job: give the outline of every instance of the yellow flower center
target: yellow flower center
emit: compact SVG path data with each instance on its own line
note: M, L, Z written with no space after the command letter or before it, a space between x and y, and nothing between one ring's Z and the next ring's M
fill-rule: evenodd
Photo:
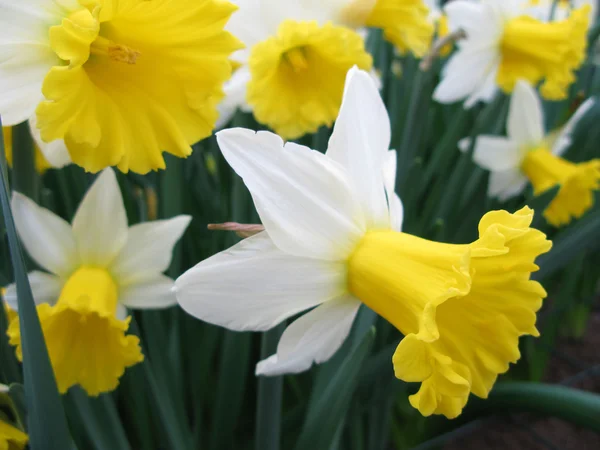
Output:
M367 26L383 29L385 38L394 44L400 52L404 53L411 50L416 56L423 56L429 48L434 31L434 27L428 19L429 10L423 0L353 0L342 12L342 21L352 27Z
M0 449L5 450L24 450L28 441L28 436L20 430L13 426L7 423L0 419Z
M355 32L345 27L328 24L320 26L315 21L299 22L288 20L280 24L277 34L252 47L249 63L251 78L247 90L247 99L258 121L269 126L285 139L292 139L317 130L322 125L330 126L337 116L341 103L346 75L348 70L355 65L364 70L369 70L372 65L372 57L365 51L363 39Z
M538 283L530 280L530 272L537 269L534 260L540 254L548 251L551 245L540 231L529 228L533 215L531 210L526 208L514 214L500 211L489 212L480 220L479 239L471 244L457 245L438 243L394 231L371 231L365 235L348 262L348 285L351 292L368 306L391 323L405 335L398 347L393 359L396 376L408 382L422 382L420 391L410 398L411 404L424 415L443 414L450 418L458 416L466 403L470 392L480 397L486 397L493 385L498 374L508 370L508 365L519 358L518 337L525 334L537 335L535 314L546 294Z
M138 58L141 54L140 52L125 45L115 43L99 35L92 43L90 49L91 54L103 56L108 56L111 60L128 64L135 64Z
M534 85L543 80L541 92L544 97L556 100L566 98L568 86L575 80L574 71L580 67L584 60L587 43L586 35L588 27L590 6L586 5L573 11L570 17L559 22L545 23L526 16L519 17L509 20L505 25L503 35L500 43L501 61L497 78L498 85L506 92L512 92L518 79L525 79Z
M576 164L554 155L547 148L541 147L528 152L525 157L521 168L532 184L536 195L541 194L555 186L560 185L559 191L544 213L547 221L556 226L560 226L569 223L572 218L579 218L594 205L594 190L600 189L600 159L595 159L589 162Z
M126 368L143 360L138 337L125 335L129 325L130 317L123 321L116 318L118 299L118 287L106 269L82 266L66 281L56 305L44 304L37 306L39 317L60 392L64 393L73 385L79 384L92 396L115 389L121 376ZM8 332L11 344L17 347L17 355L21 360L22 354L19 325L18 320L14 320L11 324Z

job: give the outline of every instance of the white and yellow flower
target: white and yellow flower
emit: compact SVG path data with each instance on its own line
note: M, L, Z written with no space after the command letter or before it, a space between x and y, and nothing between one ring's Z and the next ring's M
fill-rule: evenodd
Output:
M595 101L592 97L582 104L562 130L555 136L545 133L543 113L541 102L534 89L526 82L519 80L512 96L507 123L508 137L492 136L481 136L477 138L474 153L474 161L480 166L491 171L488 194L503 201L519 194L523 191L528 182L532 183L536 195L541 194L557 185L561 186L559 192L543 214L549 222L556 226L567 224L574 218L579 218L592 207L594 199L593 191L600 188L600 159L577 164L565 160L560 156L571 146L571 134L577 123L593 105ZM468 141L462 141L460 145L465 149Z
M26 121L35 113L42 140L48 143L63 139L73 161L92 173L116 164L120 170L143 173L165 167L163 151L185 158L191 153L190 145L211 134L217 118L217 105L223 96L222 85L231 75L230 56L241 44L223 28L236 6L225 0L188 1L183 0L23 0L0 2L0 113L6 126Z
M505 211L490 212L480 220L478 241L464 245L437 243L401 232L402 204L393 191L395 172L395 154L389 151L390 123L385 107L369 74L354 68L349 72L340 113L325 155L300 145L285 142L274 134L243 129L224 130L216 135L225 158L249 188L265 230L198 264L175 281L178 301L187 312L203 320L235 330L267 330L295 314L313 308L286 328L274 355L257 364L256 374L269 375L301 372L332 357L347 336L362 302L392 323L405 335L392 359L398 379L422 383L420 391L410 399L423 415L438 414L456 418L466 403L470 392L485 398L499 375L519 358L518 338L526 334L537 335L535 314L546 294L540 284L530 280L530 272L537 269L534 259L551 248L543 233L529 227L534 213L526 207L513 215Z
M233 58L240 66L225 87L227 97L220 107L221 117L218 125L226 124L237 108L253 112L257 120L273 129L285 139L294 139L306 133L314 132L322 125L331 126L339 111L346 73L354 65L368 71L372 65L372 58L365 50L362 30L366 25L383 28L387 37L402 51L410 51L422 57L429 47L434 26L426 19L428 10L422 0L328 0L324 1L306 0L300 2L288 0L236 0L239 10L234 13L227 28L245 42L247 48L236 53Z
M478 101L491 101L499 88L508 93L512 92L518 79L524 79L533 84L542 83L541 92L544 97L552 100L565 99L568 87L575 81L574 71L578 69L585 59L590 6L586 5L573 11L566 19L551 23L538 20L529 14L524 2L517 0L485 0L476 3L464 0L456 0L447 4L445 10L453 28L463 28L467 37L458 42L458 50L450 59L444 69L442 80L434 92L434 97L438 102L447 103L465 100L465 106L470 107Z
M162 308L174 305L177 300L172 292L173 280L163 274L170 264L173 248L189 224L190 216L179 216L172 219L138 224L128 228L126 212L113 169L105 169L86 194L75 215L72 225L17 192L13 195L12 208L18 233L28 253L37 264L48 272L34 271L28 275L41 324L60 392L64 393L73 385L79 384L92 396L114 389L125 369L143 360L138 337L126 334L130 319L126 308ZM11 322L8 332L11 344L16 346L17 357L22 358L19 322L16 318ZM6 300L12 309L17 310L16 288L12 285L7 288Z

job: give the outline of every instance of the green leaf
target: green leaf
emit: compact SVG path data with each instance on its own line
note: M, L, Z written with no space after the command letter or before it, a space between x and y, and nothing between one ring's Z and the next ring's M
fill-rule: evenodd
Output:
M39 180L35 165L35 154L33 142L28 122L26 121L13 127L13 186L14 190L23 194L37 202L38 200L38 188Z
M7 232L12 263L16 281L23 359L24 386L25 390L28 415L28 431L30 439L30 446L32 450L64 450L74 447L69 433L65 414L46 347L40 323L28 278L10 206L5 167L0 170L1 183L0 190L0 199L5 225ZM0 139L0 160L5 160L3 139Z
M335 441L336 436L339 426L345 419L347 410L358 382L358 376L373 343L375 335L375 328L371 327L363 336L361 340L346 357L319 397L315 399L314 406L310 408L295 448L297 450L329 449Z
M116 413L115 407L109 394L105 394L95 399L89 398L85 392L77 386L70 389L68 395L76 406L83 425L90 440L93 444L95 449L100 450L108 449L115 450L131 450L124 431Z
M283 380L283 376L267 377L258 377L257 407L256 418L256 437L255 446L256 450L278 450L280 447L282 394ZM261 360L267 358L276 352L278 342L286 326L285 322L263 334L261 345Z
M240 415L246 389L246 378L250 364L250 353L251 333L226 332L221 353L218 383L216 387L216 402L212 414L210 449L215 450L232 448L233 436Z
M563 231L559 232L553 239L553 247L550 252L540 256L536 262L539 266L540 270L532 275L535 280L541 280L553 274L570 263L574 259L585 253L589 253L600 247L600 211L598 209L589 213L583 218L577 221L572 225Z

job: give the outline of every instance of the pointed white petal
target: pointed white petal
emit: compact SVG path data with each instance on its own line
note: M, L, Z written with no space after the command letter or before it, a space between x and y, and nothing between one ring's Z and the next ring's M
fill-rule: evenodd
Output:
M79 262L74 238L71 228L68 223L48 210L39 206L30 199L17 192L13 192L11 205L18 233L27 251L39 266L59 276L67 276L72 272Z
M475 46L470 46L460 50L450 58L444 70L442 79L434 91L433 97L437 102L444 103L453 103L471 96L475 93L480 93L484 87L487 87L487 82L491 74L496 70L498 57L497 48L486 46L479 45ZM478 100L481 95L477 95L475 100Z
M256 375L277 375L289 373L298 373L309 369L314 363L319 364L328 360L340 347L348 335L361 302L350 295L345 295L323 304L299 318L286 328L278 345L276 354L258 363L256 369Z
M124 320L128 317L129 313L127 309L124 305L118 303L115 315L115 317L119 320Z
M496 172L492 172L490 175L488 190L488 195L491 197L496 197L501 201L505 201L512 197L520 194L526 186L528 182L527 178L521 174L520 170L516 169L510 170Z
M552 148L552 153L558 156L561 156L568 149L571 144L571 135L578 123L594 105L596 100L593 96L581 104L577 110L562 129Z
M56 140L49 143L44 142L41 138L41 134L36 125L37 121L35 114L29 118L29 125L31 133L35 142L50 165L55 168L61 168L71 163L72 162L66 145L63 140Z
M120 289L119 296L120 303L129 308L136 309L153 309L170 307L176 304L177 300L174 291L173 293L174 280L162 274L158 274L143 281L140 281Z
M59 60L49 45L48 29L53 25L60 24L59 10L52 1L39 2L3 0L0 4L0 113L4 125L9 126L25 121L33 114L38 104L42 99L41 87L44 78L52 66L60 64Z
M544 137L543 112L541 101L535 90L525 81L519 80L516 85L511 98L507 126L507 132L509 137L522 147L539 145Z
M113 261L125 244L127 239L127 217L118 183L113 169L107 167L97 178L86 194L75 215L72 226L81 260L86 264L91 264L106 267Z
M284 144L280 137L268 132L255 132L237 127L217 133L217 139L224 156L232 167L243 179L250 191L261 219L272 240L282 250L293 255L332 260L341 260L349 256L363 233L364 226L360 221L360 212L346 173L340 165L323 154L293 143Z
M57 276L39 271L34 271L29 273L28 274L28 279L31 287L34 300L36 304L48 303L53 304L57 301L63 284L61 279ZM18 311L18 304L17 299L16 284L13 283L6 288L6 292L4 298L11 309Z
M328 146L327 156L338 162L347 169L353 186L362 206L368 228L377 228L386 227L389 223L389 218L382 176L383 165L389 148L391 132L388 114L376 86L368 73L353 67L347 75L342 105Z
M290 316L341 295L346 289L346 269L344 264L291 256L284 253L275 246L265 231L244 240L229 249L203 261L176 279L176 293L179 304L190 314L202 320L234 330L268 330Z
M170 219L143 223L132 226L128 231L127 241L114 261L111 267L111 272L122 286L131 284L141 279L164 272L169 266L171 262L173 249L187 228L191 220L191 216L183 215Z
M390 224L392 230L401 231L403 220L403 206L400 197L395 192L397 161L397 154L395 150L390 150L387 154L383 172L385 187L389 206Z
M476 164L485 169L492 171L502 171L510 169L517 169L521 163L521 153L517 144L513 140L498 136L478 136L476 140L473 158Z

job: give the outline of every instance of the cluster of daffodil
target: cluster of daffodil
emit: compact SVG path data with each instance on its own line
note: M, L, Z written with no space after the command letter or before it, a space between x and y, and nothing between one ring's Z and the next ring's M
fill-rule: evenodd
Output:
M590 3L522 0L457 0L446 3L415 0L0 0L0 114L5 127L27 122L36 146L38 171L73 163L99 175L79 206L71 224L17 192L12 197L12 209L22 245L41 270L28 274L59 391L80 385L92 396L115 389L126 368L144 360L138 337L129 333L130 309L180 306L196 318L234 330L266 330L299 313L311 309L286 327L275 354L257 364L256 375L296 374L331 358L347 337L360 305L366 305L396 327L403 336L392 358L396 378L422 384L409 402L424 415L459 416L471 393L486 399L497 378L519 359L519 337L538 334L535 317L547 292L531 277L537 257L552 248L544 233L531 227L534 212L526 206L516 212L490 211L480 219L478 240L464 245L434 242L402 231L403 206L395 191L397 153L390 149L391 125L366 40L366 27L378 28L398 53L424 57L437 39L453 36L438 53L449 56L433 98L440 103L463 102L466 109L480 102L490 102L499 91L512 95L505 136L486 136L461 141L460 148L474 147L474 162L491 172L488 195L505 200L522 192L530 182L536 195L561 186L543 216L557 228L584 214L593 205L593 191L600 187L600 159L577 164L562 158L577 122L594 104L587 99L558 134L546 131L537 86L544 99L564 100L586 56L586 35L594 13ZM248 188L265 229L196 265L175 281L163 275L171 261L172 250L192 219L188 215L129 226L114 167L141 174L165 168L163 151L184 158L192 153L191 145L225 126L240 108L275 133L236 128L216 133L222 155ZM325 154L290 141L336 122ZM18 357L22 358L19 321L14 317L7 332ZM0 421L0 440L23 438ZM10 285L5 297L10 310L17 311L15 285ZM11 128L4 128L4 137L10 164Z

